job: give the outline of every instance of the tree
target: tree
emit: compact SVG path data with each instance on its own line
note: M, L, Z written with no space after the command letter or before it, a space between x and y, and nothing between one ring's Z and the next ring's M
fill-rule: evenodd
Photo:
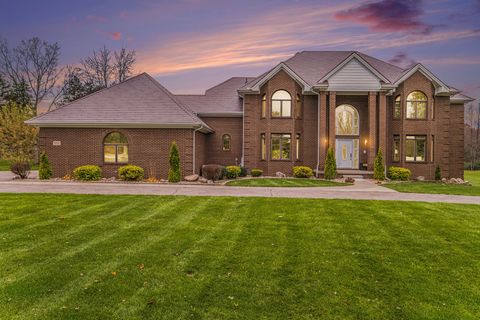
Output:
M115 60L113 68L114 73L116 82L119 83L124 81L132 74L134 65L136 60L135 55L135 51L127 51L124 47L118 53L114 51Z
M440 166L438 165L436 166L435 175L435 180L438 181L442 180L441 171Z
M381 181L385 180L385 168L383 160L383 156L381 148L379 148L374 162L374 179Z
M39 178L42 180L47 180L51 178L53 174L52 168L50 164L47 156L45 152L42 152L41 156L40 154L39 169Z
M10 87L8 83L4 78L0 72L0 106L4 104L6 101L7 94L9 93L10 89Z
M82 70L78 68L70 68L69 66L64 80L63 89L60 105L62 105L76 100L94 92L102 88L95 86L89 79L85 80L82 74Z
M179 182L181 179L180 164L180 160L179 153L177 145L175 141L172 141L170 149L169 162L170 168L169 166L168 181L171 182Z
M325 163L324 178L328 180L335 179L337 175L336 161L334 153L333 148L330 147L327 152L326 160Z
M29 89L28 85L25 80L20 80L20 82L13 84L10 89L5 96L6 100L9 101L13 102L19 107L28 108L26 107L31 108L31 107L30 103L32 99L29 93Z
M466 120L465 145L465 158L466 162L470 162L470 166L472 170L477 166L480 159L480 104L477 105L473 103L466 106Z

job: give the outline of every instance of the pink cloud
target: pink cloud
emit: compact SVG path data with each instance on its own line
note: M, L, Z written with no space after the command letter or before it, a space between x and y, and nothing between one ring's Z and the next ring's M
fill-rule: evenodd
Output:
M109 34L111 38L111 39L116 40L121 40L122 36L123 35L119 32L114 32Z
M411 66L417 62L405 53L404 52L400 52L390 59L387 61L395 65L405 68L407 68Z

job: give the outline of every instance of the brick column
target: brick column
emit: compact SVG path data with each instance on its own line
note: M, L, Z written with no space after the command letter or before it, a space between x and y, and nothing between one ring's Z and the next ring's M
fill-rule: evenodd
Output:
M376 99L376 92L369 92L368 99L368 111L369 129L368 152L368 170L374 170L374 162L376 154L376 147L377 143L376 138L376 134L377 130L376 125L376 110L377 106Z
M378 133L379 142L378 140L379 147L382 151L384 160L388 159L387 158L387 147L386 142L388 138L387 125L386 99L386 95L384 91L379 94L379 113L378 117L379 119L378 123L379 127L378 129L379 135Z
M319 165L320 171L324 169L326 154L328 143L327 108L327 96L325 91L319 93L320 111L319 118L320 116L320 122L319 127L320 125L319 135L318 140L319 138L319 159L320 167Z
M336 92L329 92L329 104L328 131L328 135L329 143L328 147L335 149L335 119L336 99Z

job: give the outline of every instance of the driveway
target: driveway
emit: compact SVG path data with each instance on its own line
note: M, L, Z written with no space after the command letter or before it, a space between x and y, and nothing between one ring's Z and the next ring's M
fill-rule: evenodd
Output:
M473 204L480 204L480 197L470 196L408 193L401 193L379 186L368 180L357 180L353 186L328 187L305 187L299 188L291 187L287 188L283 187L272 188L268 187L235 187L216 185L184 185L131 183L132 184L116 183L92 183L70 182L43 182L36 180L0 181L0 192L21 193L63 193L86 194L108 194L169 195L202 196L232 196L265 197L303 198L326 199L384 200L399 201L416 201Z

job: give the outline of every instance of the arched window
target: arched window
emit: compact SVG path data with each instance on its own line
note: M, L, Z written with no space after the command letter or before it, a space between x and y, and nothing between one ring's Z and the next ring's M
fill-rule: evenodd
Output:
M283 90L277 90L272 96L272 105L271 116L274 117L291 117L291 113L292 101L291 96L287 91Z
M336 108L336 135L359 135L359 118L358 111L353 107L349 105L341 105Z
M399 94L395 99L394 103L393 118L396 119L400 119L401 117L401 97Z
M301 98L299 94L297 94L296 97L295 115L295 117L298 119L300 119L302 115L302 103Z
M406 117L408 119L427 119L427 99L426 95L422 92L418 91L414 91L409 94L407 98Z
M118 132L110 132L104 139L104 163L117 163L119 164L128 163L128 141L126 137L122 133Z
M230 151L231 149L231 136L228 134L224 134L222 137L222 150L225 151Z
M266 95L265 93L262 97L261 108L261 117L264 118L266 117L267 110Z

